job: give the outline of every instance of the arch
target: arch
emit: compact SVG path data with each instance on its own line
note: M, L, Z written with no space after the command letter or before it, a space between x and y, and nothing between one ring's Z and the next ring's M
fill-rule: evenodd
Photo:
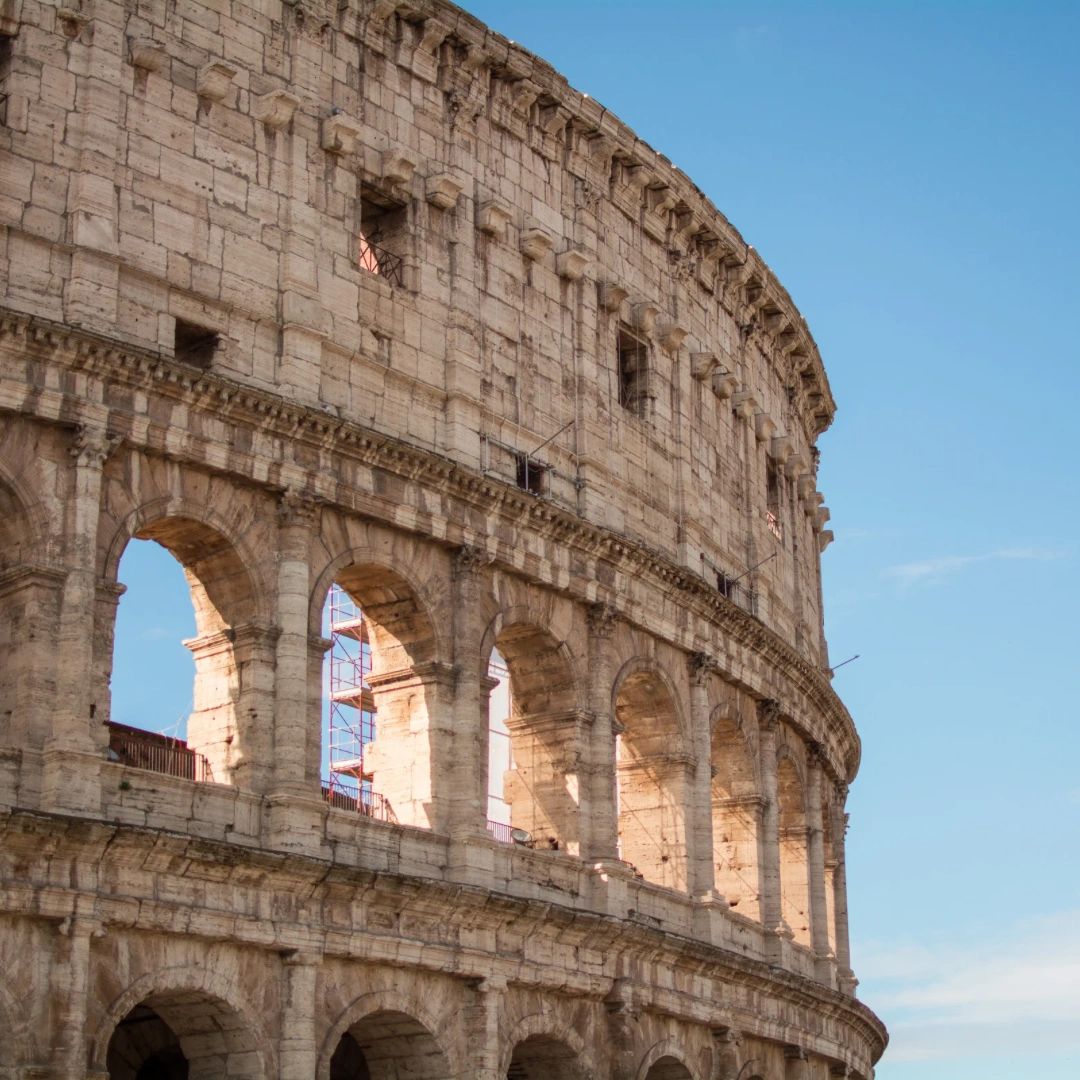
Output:
M418 827L440 827L434 796L436 764L445 753L435 746L440 737L440 713L449 706L446 664L440 667L442 642L427 597L409 573L388 564L383 553L377 561L367 549L352 549L327 563L315 584L309 618L318 621L317 639L324 633L323 618L329 619L330 654L316 657L323 679L318 679L313 660L312 682L329 688L330 697L319 705L318 728L324 735L323 774L325 791L333 806L372 813Z
M675 1039L664 1039L651 1046L644 1056L638 1070L636 1080L698 1080L683 1059L683 1048Z
M763 803L760 797L753 750L744 730L739 712L719 705L712 713L710 728L711 734L713 849L716 888L740 914L753 919L759 919L761 891L759 847Z
M445 1047L449 1041L444 1036L444 1027L423 1005L391 988L362 994L343 1009L323 1040L316 1075L318 1080L357 1080L365 1068L371 1080L395 1080L401 1074L419 1080L450 1080L460 1074Z
M164 497L135 508L117 525L105 549L104 570L107 580L116 581L122 557L132 540L151 541L165 549L183 568L195 614L196 636L184 643L194 658L193 710L188 719L187 748L206 758L212 779L260 791L271 769L273 635L266 620L271 606L257 562L230 528L211 508ZM116 609L111 607L111 620L102 636L107 643L105 678L111 675Z
M539 846L580 854L580 766L586 752L586 715L580 704L581 682L569 646L536 620L536 614L522 606L495 615L482 638L481 657L492 658L497 652L504 662L508 688L504 693L494 686L488 699L489 739L504 731L509 741L509 759L504 774L489 776L489 804L503 807L511 828L527 832ZM489 747L489 768L499 769L498 755ZM497 666L490 663L485 672L493 678L501 678ZM506 716L494 714L501 706Z
M804 945L810 945L808 849L806 790L802 773L787 747L780 747L777 758L777 778L778 820L780 855L781 912L782 920L792 931L795 941Z
M638 658L625 663L615 681L612 694L614 715L622 731L617 740L618 827L621 858L632 864L647 881L681 890L687 889L687 808L695 762L687 749L684 720L676 692L666 673L654 662Z
M584 1042L574 1029L568 1028L553 1032L551 1017L538 1012L525 1017L514 1026L506 1040L498 1076L505 1076L510 1080L586 1080L588 1074Z
M46 514L40 502L12 472L0 462L0 570L14 567L31 561L31 555L39 556L44 551L48 534Z
M155 971L140 977L107 1006L90 1045L90 1070L107 1072L111 1047L116 1065L114 1038L123 1021L133 1014L153 1024L152 1012L174 1037L190 1068L190 1080L212 1080L225 1075L243 1080L268 1080L277 1073L270 1036L256 1018L256 1010L242 1004L233 984L223 975L203 968L193 966ZM155 1025L150 1050L167 1046L167 1033Z

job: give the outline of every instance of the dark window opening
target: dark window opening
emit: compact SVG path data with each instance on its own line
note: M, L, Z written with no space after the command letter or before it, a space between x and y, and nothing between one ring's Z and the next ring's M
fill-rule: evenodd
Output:
M726 598L732 599L736 588L736 582L721 571L717 573L717 588L720 594Z
M175 324L174 353L176 360L204 370L209 369L219 342L219 334L215 331L177 319Z
M7 125L8 84L11 72L13 55L13 38L5 35L0 35L0 125Z
M781 503L781 486L779 469L775 461L769 458L766 463L767 498L766 521L768 527L777 540L782 540L782 529L780 521Z
M548 470L546 466L532 460L525 454L516 454L516 478L517 486L521 489L537 495L542 494L546 491Z
M618 382L619 402L621 406L636 415L643 417L647 414L648 404L648 346L646 341L626 327L620 327L617 340Z
M404 266L402 254L406 237L407 217L405 205L372 188L362 186L360 200L360 224L357 254L358 265L365 271L385 277L390 284L400 286L404 285Z

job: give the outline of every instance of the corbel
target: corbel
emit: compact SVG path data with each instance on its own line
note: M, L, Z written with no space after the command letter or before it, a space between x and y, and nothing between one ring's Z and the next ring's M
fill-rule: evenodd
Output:
M676 219L675 236L684 246L688 246L693 236L700 232L703 226L703 222L700 216L689 207L684 205L676 209Z
M221 102L231 89L238 69L225 61L217 60L208 63L199 68L196 81L196 91L199 98L214 102Z
M732 397L738 385L738 378L734 373L718 368L712 373L712 390L715 395L722 400L726 400Z
M541 261L554 246L554 237L548 232L540 227L534 226L523 230L520 237L520 249L525 256L535 262Z
M324 150L335 154L350 155L356 152L359 142L362 129L359 122L341 111L323 119L321 127L321 145Z
M768 441L767 451L768 455L781 467L785 465L792 453L793 449L790 437L786 436L774 436Z
M167 62L168 55L163 44L152 39L143 37L130 38L128 42L130 61L133 67L148 72L160 72Z
M766 442L772 438L777 430L777 426L774 420L764 411L760 411L754 416L755 424L755 435L758 442Z
M719 361L715 353L695 352L690 355L690 367L692 378L698 381L705 381L719 366Z
M382 179L392 186L408 186L417 165L415 157L408 152L400 148L390 148L382 152L380 159L380 168Z
M732 397L732 407L734 412L743 419L749 419L759 410L760 406L753 392L745 389L735 393Z
M657 327L658 340L663 348L674 351L678 349L689 332L687 328L681 326L671 320L666 320Z
M538 125L545 135L557 137L560 132L564 131L571 117L570 111L557 102L550 102L541 105L538 114Z
M599 304L601 308L609 312L616 312L629 295L629 291L618 283L612 282L604 282L600 285L599 294Z
M482 232L500 239L505 239L507 227L512 219L512 214L504 205L495 200L490 200L482 203L477 212L476 219L477 228Z
M798 477L797 484L797 493L800 500L804 501L808 500L815 489L815 478L808 472Z
M90 21L89 16L79 9L66 6L57 8L56 18L65 37L72 39L78 38Z
M590 258L583 252L578 249L569 249L556 256L556 270L559 276L570 281L579 281L584 275L590 264Z
M655 325L659 310L657 305L649 301L641 301L633 304L631 322L634 327L647 334L651 333Z
M416 38L408 67L418 77L428 82L435 83L438 75L438 49L449 34L450 28L432 17L424 20L419 29L414 31Z
M793 452L786 462L784 469L786 476L797 481L801 480L805 474L809 472L809 463L805 454L801 452Z
M831 518L831 513L827 506L822 505L815 511L812 521L812 527L815 532L819 532L823 530L825 525Z
M678 200L675 192L664 182L655 182L647 187L649 210L658 216L663 216L675 207Z
M804 511L808 517L815 517L819 509L824 504L824 494L815 490L804 499Z
M279 89L253 98L250 109L252 117L274 131L282 129L288 125L300 103L299 97L287 91Z
M425 182L425 197L430 204L442 210L449 210L454 208L464 186L455 177L448 173L440 173L427 178Z
M832 530L823 530L818 533L818 542L819 552L823 552L834 540L834 534Z

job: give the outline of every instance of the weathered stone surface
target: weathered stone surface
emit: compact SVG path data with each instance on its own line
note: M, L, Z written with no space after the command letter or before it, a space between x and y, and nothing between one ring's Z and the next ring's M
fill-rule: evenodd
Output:
M830 685L820 606L819 550L833 537L816 479L817 441L835 406L807 326L766 265L684 175L546 65L443 0L168 3L3 4L5 124L0 129L0 1022L0 1075L106 1078L182 1053L193 1076L339 1080L366 1065L371 1076L652 1078L870 1074L886 1035L855 997L847 940L843 802L860 760L857 733ZM160 542L186 569L196 618L194 706L183 756L108 722L119 560L133 538ZM367 688L378 718L367 766L396 823L329 805L321 785L323 604L335 582L363 606L374 664ZM510 670L512 766L503 779L513 827L533 835L530 848L487 831L489 658L496 649Z

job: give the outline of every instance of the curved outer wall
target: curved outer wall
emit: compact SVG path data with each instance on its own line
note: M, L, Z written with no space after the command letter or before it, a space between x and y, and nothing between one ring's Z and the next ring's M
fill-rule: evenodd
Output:
M834 400L807 325L769 269L687 177L539 59L438 0L214 3L2 0L0 170L0 801L4 816L0 1076L125 1077L116 1055L126 1018L151 1008L177 1039L195 1075L339 1079L344 1033L365 1049L371 1076L704 1078L868 1076L886 1041L880 1021L856 1000L847 942L843 804L859 763L859 737L831 685L822 625L819 555L832 537L816 481L817 437L831 422ZM194 706L188 740L210 778L119 756L108 701L120 558L131 538L158 541L186 568L196 614ZM377 729L370 768L395 822L328 804L321 791L323 604L334 581L355 596L369 623ZM513 825L533 835L534 848L506 842L487 825L489 660L496 648L510 669L512 766L500 780Z

